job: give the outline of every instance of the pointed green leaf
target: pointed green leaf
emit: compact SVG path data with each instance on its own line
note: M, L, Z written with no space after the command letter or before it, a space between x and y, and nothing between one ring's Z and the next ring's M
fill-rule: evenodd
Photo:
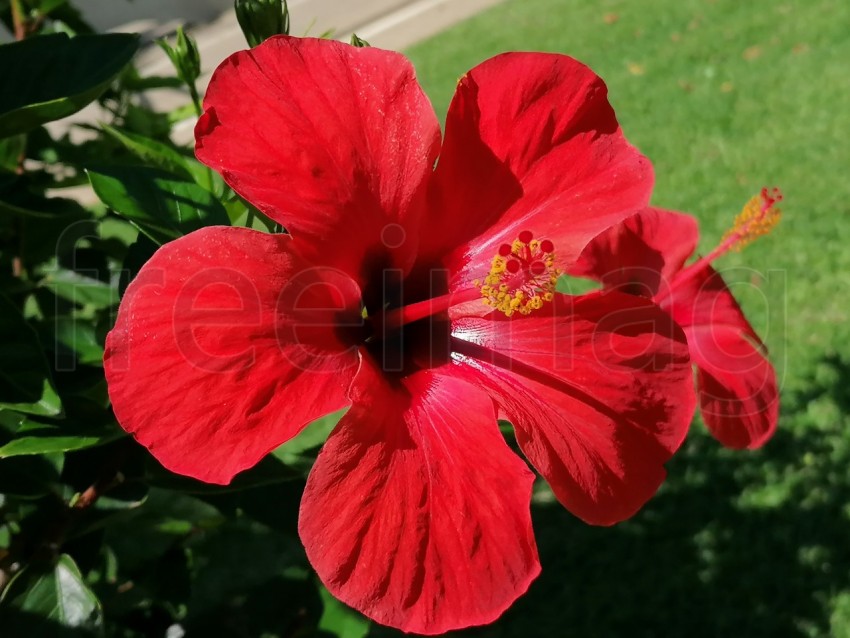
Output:
M323 586L319 584L319 592L323 605L323 612L317 628L339 638L364 638L368 635L370 628L370 621L362 615L338 600Z
M15 438L0 447L0 459L28 455L38 455L50 453L66 452L84 449L102 445L122 437L124 433L116 426L104 426L97 428L93 428L86 434L63 435L62 433L65 428L47 427L37 430L28 431L28 435Z
M85 365L101 366L104 352L103 345L98 341L96 328L94 324L89 321L69 316L58 316L53 318L51 326L56 343L65 346L74 353L78 362Z
M100 602L84 581L78 567L69 555L63 553L58 559L53 569L39 572L29 568L20 573L9 585L3 596L3 603L21 612L27 612L53 621L60 626L93 629L102 627L102 610Z
M138 36L134 34L83 35L71 38L62 33L35 36L19 42L0 45L0 119L0 138L28 131L44 123L66 117L78 111L97 98L131 59L138 47Z
M154 241L161 244L203 227L213 225L229 225L229 219L221 203L210 192L194 183L160 170L144 167L108 167L88 170L89 179L98 197L118 214L124 217Z
M146 165L154 168L158 168L185 179L190 179L206 189L218 195L223 194L226 187L221 177L216 173L193 158L183 155L172 147L151 138L103 124L100 127L109 135L137 157Z
M101 124L101 128L111 137L120 143L129 151L149 166L161 169L174 174L182 178L190 179L193 177L187 167L187 158L172 148L163 143L147 137L119 129L106 124Z
M61 402L50 379L50 372L41 345L35 332L14 304L0 294L0 365L0 409L6 408L30 414L53 416L60 414L62 410Z
M96 309L102 309L117 305L119 299L117 289L108 283L89 277L68 269L45 270L45 277L39 282L40 286L48 288L57 296L80 306L90 306Z
M66 420L57 425L37 421L17 412L0 409L0 459L20 456L54 454L94 447L116 440L124 436L124 432L113 421L109 421L93 424L86 421L75 422Z

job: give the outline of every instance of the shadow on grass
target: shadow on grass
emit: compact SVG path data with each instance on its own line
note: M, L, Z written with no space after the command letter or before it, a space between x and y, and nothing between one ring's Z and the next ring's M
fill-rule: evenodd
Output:
M594 528L580 523L556 502L535 504L532 512L544 571L530 589L499 621L488 627L458 632L453 636L511 637L528 636L635 637L680 636L698 637L735 635L759 637L850 635L850 436L844 416L850 413L850 366L838 359L824 359L829 385L812 384L806 393L789 399L780 430L766 448L755 453L724 450L696 424L683 451L668 465L669 479L658 496L634 519L611 528ZM821 400L833 404L834 420L815 424L805 422L807 405ZM370 636L398 635L376 627Z

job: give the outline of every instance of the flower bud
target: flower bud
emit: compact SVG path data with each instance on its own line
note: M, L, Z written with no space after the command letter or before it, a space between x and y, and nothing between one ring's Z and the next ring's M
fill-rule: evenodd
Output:
M187 84L192 84L196 81L200 74L200 55L198 50L196 41L185 33L182 27L178 27L177 36L174 48L164 40L159 40L158 44L165 52L169 57L177 72L178 77Z
M289 33L289 13L286 0L234 0L234 7L239 24L250 47L257 46L271 36Z
M359 37L356 33L352 33L350 40L351 45L358 48L367 47L371 46L369 42Z

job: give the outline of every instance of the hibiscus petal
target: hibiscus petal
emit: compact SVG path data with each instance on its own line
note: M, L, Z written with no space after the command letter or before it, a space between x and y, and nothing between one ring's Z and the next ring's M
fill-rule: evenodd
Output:
M250 50L238 52L226 59L213 75L204 102L205 112L196 126L197 158L221 173L230 186L305 244L299 250L314 261L343 268L362 284L364 267L406 267L412 259L425 186L439 149L440 131L433 109L416 81L412 65L400 54L370 47L356 48L332 40L279 36Z
M683 271L668 295L657 298L661 307L671 313L678 324L686 329L692 326L708 326L716 329L727 328L738 331L760 347L764 347L759 337L746 318L742 310L721 275L709 264L696 273Z
M356 285L339 271L309 267L292 249L293 240L285 235L271 235L240 228L209 227L192 233L160 248L128 287L120 305L115 327L107 337L104 365L111 400L118 421L168 469L212 483L228 483L234 474L257 463L264 455L299 432L308 422L348 404L346 391L358 368L358 355L349 338L358 329L359 305Z
M667 314L645 299L615 292L574 298L559 296L554 303L528 316L509 319L496 312L489 318L470 318L454 322L455 348L467 364L479 370L481 378L515 428L517 439L526 456L549 482L557 498L569 510L590 524L609 525L631 517L656 491L666 475L663 466L681 444L689 427L695 402L686 338Z
M353 387L353 406L329 437L310 475L301 505L299 528L309 559L332 594L376 621L409 632L432 634L493 621L527 588L540 571L529 513L533 476L523 462L511 452L497 428L493 403L480 389L432 370L415 373L396 384L385 379L367 357Z
M779 404L776 374L766 355L766 349L752 327L720 274L709 266L703 271L684 280L673 288L672 295L663 301L674 318L685 329L694 363L698 367L697 383L702 416L709 430L725 446L738 449L760 447L770 439L776 429Z
M739 333L723 329L711 330L688 329L686 333L691 344L691 351L698 370L697 381L700 406L703 419L714 437L725 446L736 449L754 449L762 446L773 436L777 425L779 401L776 377L773 367L761 351Z
M648 203L653 183L652 165L625 140L607 98L605 84L589 68L564 55L537 53L508 53L492 58L473 69L460 80L447 116L445 141L436 172L428 223L440 232L429 233L422 252L438 255L456 251L448 265L457 271L465 267L458 288L486 273L500 243L510 243L524 229L553 242L562 266L575 262L584 246L595 236Z
M585 248L579 260L570 271L572 275L590 278L601 282L608 289L619 289L624 292L651 297L667 286L696 248L698 240L698 225L696 219L686 214L654 208L644 210L598 236Z

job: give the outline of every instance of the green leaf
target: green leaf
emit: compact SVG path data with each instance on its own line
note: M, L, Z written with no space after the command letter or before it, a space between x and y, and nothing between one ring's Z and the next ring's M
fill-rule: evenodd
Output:
M62 427L51 426L29 422L24 424L21 428L23 435L18 436L0 447L0 459L29 455L37 455L78 450L94 447L116 440L123 436L123 431L114 424L103 425L76 432L68 432L69 428L64 423Z
M22 456L60 453L93 447L114 441L124 436L124 432L112 421L107 421L96 424L80 421L76 422L67 420L58 425L35 421L23 414L7 410L0 410L0 459Z
M100 124L103 131L122 145L147 165L169 172L186 179L194 179L192 174L187 168L187 158L165 144L147 137L119 129L106 124Z
M192 586L185 625L188 636L236 635L254 636L269 635L268 630L276 625L268 625L269 618L304 618L305 626L314 625L320 613L320 604L308 578L309 571L297 536L279 533L263 525L240 517L232 519L203 535L196 535L188 544L193 558L191 566ZM239 632L215 630L242 625L245 629ZM230 619L239 619L237 625Z
M103 345L98 341L96 327L91 322L69 316L58 316L53 319L53 328L55 340L75 353L79 364L101 366L104 352Z
M165 88L181 88L184 84L179 78L172 76L151 76L141 77L133 67L128 67L122 78L122 85L126 90L131 91L141 92L152 89Z
M144 565L150 564L168 551L177 541L195 531L214 529L224 522L224 518L216 508L196 498L175 492L153 488L141 506L128 511L128 515L108 526L105 533L105 543L115 551L119 563L125 571L130 572Z
M139 234L137 238L129 247L122 265L119 282L119 293L122 297L129 283L133 280L147 261L151 258L158 248L157 244L143 234Z
M0 295L0 367L0 409L6 408L30 414L53 416L60 414L62 410L61 402L51 381L49 368L37 335L14 304L4 296Z
M280 225L261 212L255 207L240 197L231 190L223 199L223 203L232 226L252 228L252 229L270 233L280 232Z
M90 306L96 309L102 309L117 305L119 300L117 289L106 282L86 276L68 269L45 270L45 277L39 282L40 286L48 288L57 296L78 305L85 306Z
M225 184L219 175L193 158L183 155L173 148L163 143L145 136L102 124L102 129L148 166L161 169L186 179L190 179L199 185L219 196L225 192Z
M319 449L347 410L346 408L320 418L312 422L296 436L272 451L271 455L293 470L302 472L305 477L312 467Z
M221 203L210 192L194 183L158 169L142 167L108 167L88 170L89 179L98 197L118 214L124 217L154 241L161 244L203 227L211 225L229 225L229 219Z
M319 585L319 593L324 609L318 625L318 629L326 631L338 638L365 638L369 632L370 626L369 620L357 612L336 599L325 587Z
M101 627L103 614L100 602L85 583L77 565L69 555L62 553L51 570L39 571L29 568L17 575L9 585L1 600L17 611L30 613L53 621L61 626L94 629Z
M44 123L66 117L78 111L101 95L133 56L138 48L139 38L134 34L81 35L71 39L66 34L58 33L33 37L18 42L0 45L0 99L0 138L28 131Z
M0 171L13 172L17 169L19 161L26 148L26 136L22 135L17 135L5 138L0 138Z
M0 409L0 434L4 434L3 441L10 435L14 435L20 432L39 427L41 424L29 419L26 415L16 412L4 409Z

